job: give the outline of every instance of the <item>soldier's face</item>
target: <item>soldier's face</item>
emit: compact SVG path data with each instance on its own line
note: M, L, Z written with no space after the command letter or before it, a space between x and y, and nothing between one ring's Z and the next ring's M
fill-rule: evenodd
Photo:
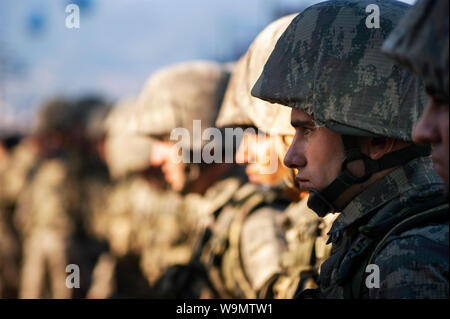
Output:
M430 143L432 147L432 159L435 165L435 170L443 179L447 185L448 189L449 181L449 106L448 102L439 101L436 97L431 97L429 103L413 131L413 140L417 143Z
M291 115L291 123L296 132L288 151L284 159L284 164L288 167L298 170L295 178L301 190L306 191L310 189L322 190L332 182L339 174L344 157L344 148L341 136L325 127L318 128L315 123L314 118L302 110L293 109Z
M251 183L262 184L272 186L276 185L281 182L287 172L287 168L283 166L279 158L277 151L275 138L265 135L246 132L236 154L236 162L239 164L246 164L246 173Z
M170 143L157 141L153 146L150 161L151 165L155 167L160 167L164 175L165 180L170 186L173 190L178 192L182 190L185 184L186 180L185 165L183 162L177 163L172 160L175 158L174 153L178 150Z

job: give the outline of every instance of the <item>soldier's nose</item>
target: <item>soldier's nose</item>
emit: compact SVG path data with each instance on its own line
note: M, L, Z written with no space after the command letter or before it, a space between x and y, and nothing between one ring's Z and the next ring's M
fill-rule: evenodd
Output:
M420 144L425 144L429 143L434 144L439 143L441 139L439 132L435 124L439 120L435 114L434 109L436 108L436 104L433 98L430 98L430 101L424 112L417 123L413 131L413 142Z
M295 157L295 152L293 149L293 144L291 144L285 156L283 161L285 166L289 168L297 168L297 166L294 159Z
M163 161L164 157L163 154L159 152L152 152L151 156L150 157L150 161L151 165L156 166L161 166L163 164L164 160Z

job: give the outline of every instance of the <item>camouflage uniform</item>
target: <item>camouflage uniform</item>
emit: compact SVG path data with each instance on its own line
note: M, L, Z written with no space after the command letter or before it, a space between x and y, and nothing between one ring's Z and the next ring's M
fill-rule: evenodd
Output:
M13 149L5 167L2 178L1 192L2 200L9 203L15 203L26 186L29 174L32 169L38 161L38 150L35 141L31 138L26 138Z
M17 177L11 176L17 182L11 184L11 195L18 193L17 206L14 213L15 222L23 240L23 256L19 297L24 298L38 298L46 296L57 298L70 298L72 293L66 286L66 267L69 263L68 256L68 243L74 229L74 225L70 215L70 209L75 204L71 189L70 169L65 158L62 154L61 143L57 148L47 140L59 138L60 140L66 129L68 104L62 100L54 100L42 107L38 115L38 121L36 129L32 137L32 144L24 144L18 155L22 159L17 167ZM49 274L50 283L49 290L47 290L46 274ZM39 152L31 151L36 141ZM28 168L26 172L23 168Z
M19 283L20 247L20 240L13 222L13 216L15 201L11 197L7 198L5 190L7 186L4 177L8 171L8 168L11 164L11 152L7 149L3 155L2 152L2 146L0 143L0 298L17 298Z
M71 298L71 292L66 286L66 267L69 263L67 257L67 245L69 237L73 231L74 226L68 214L70 202L65 191L68 180L68 170L66 164L59 159L48 159L41 164L29 185L19 200L15 218L20 226L21 233L24 241L20 294L20 298L39 298L44 296L45 276L48 270L51 283L51 296L55 298Z
M217 216L223 216L222 210L232 199L243 183L243 173L237 166L226 177L210 186L204 195L193 193L185 195L179 221L180 233L185 235L182 245L177 247L185 247L184 259L170 265L164 275L157 283L159 297L180 298L197 298L226 297L225 293L213 278L207 275L217 270L217 266L211 259L216 254L221 255L224 250L216 251L208 250L208 244L213 237L226 235L223 239L227 240L226 233L229 229L229 223L216 224ZM222 249L226 243L222 242L222 246L216 248ZM234 216L230 210L228 217ZM168 256L177 254L169 252ZM226 222L231 221L227 218Z
M34 141L30 138L26 138L13 148L5 161L0 173L0 209L1 213L0 222L2 231L0 231L2 256L0 259L1 268L3 284L0 292L0 296L7 298L16 298L18 294L20 279L20 264L22 257L22 240L17 226L14 222L15 210L20 194L22 194L27 184L29 174L37 161L37 148Z
M73 102L69 111L70 120L69 143L65 147L67 154L66 156L70 170L70 176L73 195L76 199L70 210L71 216L75 225L75 230L69 241L69 261L80 266L80 288L73 291L73 298L83 298L87 295L91 282L92 275L96 262L100 255L108 249L107 243L102 238L98 238L93 225L93 217L97 216L106 210L105 201L111 183L106 165L102 156L104 145L105 132L104 121L110 110L109 105L100 98L87 96Z
M360 183L374 173L391 168L396 168L366 188L347 205L333 224L330 234L333 254L322 265L320 275L320 289L306 291L301 297L346 298L448 298L448 204L442 198L443 187L442 182L433 171L427 148L413 145L386 155L378 161L362 156L358 148L350 148L353 136L383 137L411 141L411 131L424 106L424 90L420 82L384 57L380 50L383 41L409 6L393 1L329 1L310 7L297 16L281 37L252 91L254 96L300 109L314 116L317 123L341 134L348 161L363 160L367 175L360 179L353 175L344 165L338 178L323 190L311 190L308 206L321 215L335 211L333 200L342 193L334 188L345 190L349 185ZM366 288L364 273L368 264L378 265L380 272L380 288ZM375 2L380 8L380 28L367 28L365 7Z
M97 177L97 182L87 179L88 186L97 191L91 192L92 199L87 220L89 233L98 241L107 243L110 248L106 251L102 251L96 259L87 298L151 297L148 284L139 268L141 249L138 245L139 228L146 222L145 218L153 210L156 190L151 187L142 174L149 165L149 153L151 149L151 140L132 134L130 118L134 105L132 100L120 101L109 113L102 123L106 132L105 147L105 158L109 172L113 180L106 183Z
M148 248L153 246L151 241L153 233L161 233L166 230L165 236L170 236L171 232L167 232L167 227L172 232L176 230L171 227L174 223L170 223L169 217L165 219L166 223L162 229L155 225L155 216L164 208L177 206L173 199L166 195L164 191L151 186L147 180L137 172L114 182L106 196L105 209L102 215L99 215L97 220L99 235L107 241L110 249L99 257L96 267L99 271L94 270L93 283L88 295L91 298L128 297L153 297L150 290L151 276L157 273L156 266L147 268L141 267L146 261L146 253ZM102 273L100 269L109 269L107 273ZM168 216L172 215L169 210ZM154 252L150 249L150 253Z

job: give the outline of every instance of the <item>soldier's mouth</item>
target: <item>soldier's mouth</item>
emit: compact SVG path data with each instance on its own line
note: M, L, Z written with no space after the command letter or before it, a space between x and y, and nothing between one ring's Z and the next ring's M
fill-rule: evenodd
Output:
M310 184L310 181L307 179L297 176L296 175L295 180L299 185L302 188L308 184Z

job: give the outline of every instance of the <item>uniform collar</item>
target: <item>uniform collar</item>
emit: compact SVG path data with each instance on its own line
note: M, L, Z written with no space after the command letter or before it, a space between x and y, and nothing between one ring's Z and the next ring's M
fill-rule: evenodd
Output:
M420 157L409 162L405 165L394 170L371 185L365 190L354 198L341 213L334 223L329 233L331 241L337 237L346 228L352 225L363 217L367 216L387 203L400 196L410 197L417 193L423 186L429 186L432 184L444 184L434 171L432 160L428 157Z

